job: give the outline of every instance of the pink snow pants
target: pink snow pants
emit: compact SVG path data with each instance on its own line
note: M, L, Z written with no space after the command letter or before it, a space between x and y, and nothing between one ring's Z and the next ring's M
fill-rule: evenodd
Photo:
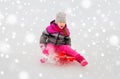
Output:
M75 60L79 62L80 64L81 62L82 61L86 59L76 51L72 49L69 45L62 45L58 46L51 44L47 44L46 49L48 50L49 54L52 52L57 52L55 53L63 51L68 55L75 57Z

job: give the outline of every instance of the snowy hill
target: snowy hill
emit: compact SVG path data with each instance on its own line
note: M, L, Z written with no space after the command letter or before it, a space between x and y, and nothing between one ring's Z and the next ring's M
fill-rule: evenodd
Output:
M118 0L0 0L0 79L120 79L120 33L120 1ZM57 12L59 12L60 11L65 11L67 14L67 21L70 31L71 31L72 47L86 57L89 63L90 64L86 67L81 67L79 63L75 62L71 63L61 66L48 63L42 64L41 65L39 61L41 52L39 46L39 42L40 36L43 30L48 26L50 21L54 19Z

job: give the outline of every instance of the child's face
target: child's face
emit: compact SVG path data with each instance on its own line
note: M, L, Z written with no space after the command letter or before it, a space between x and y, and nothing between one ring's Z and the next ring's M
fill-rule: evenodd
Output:
M65 23L57 23L57 24L61 30L62 29L65 27Z

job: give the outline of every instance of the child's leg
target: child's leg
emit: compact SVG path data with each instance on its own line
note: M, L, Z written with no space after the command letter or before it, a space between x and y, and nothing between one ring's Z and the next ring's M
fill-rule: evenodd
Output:
M69 45L60 45L62 46L58 46L57 49L59 51L63 51L67 53L65 54L75 57L76 61L79 61L77 62L82 63L83 59L84 60L86 59L76 51L72 49Z
M47 51L48 49L48 54L55 52L55 46L52 44L47 44L46 49Z

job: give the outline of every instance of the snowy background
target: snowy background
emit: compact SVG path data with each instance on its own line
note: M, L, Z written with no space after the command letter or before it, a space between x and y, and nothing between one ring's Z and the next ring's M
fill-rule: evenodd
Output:
M120 0L0 0L0 79L120 79L120 24ZM50 21L54 19L57 12L59 12L60 11L65 11L67 14L67 21L69 28L71 32L72 43L72 47L81 53L81 54L85 56L89 62L88 66L84 68L80 66L80 64L76 62L68 64L61 66L56 65L47 63L45 64L40 64L39 60L40 58L40 54L41 52L39 46L39 39L42 32L49 23Z

